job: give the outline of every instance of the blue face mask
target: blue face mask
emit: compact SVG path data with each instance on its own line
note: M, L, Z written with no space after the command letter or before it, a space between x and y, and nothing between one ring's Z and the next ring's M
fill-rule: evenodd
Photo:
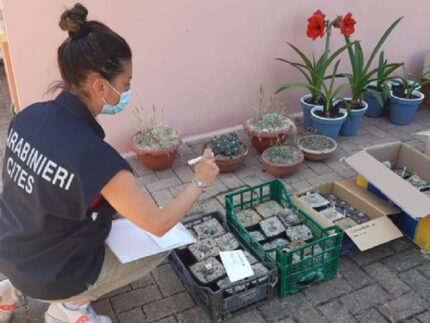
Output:
M129 103L131 95L132 90L130 88L127 92L119 93L108 81L108 83L115 92L120 96L120 100L119 101L116 105L112 105L107 103L103 97L102 99L104 103L104 105L101 114L108 114L113 115L118 113L122 111L126 106Z

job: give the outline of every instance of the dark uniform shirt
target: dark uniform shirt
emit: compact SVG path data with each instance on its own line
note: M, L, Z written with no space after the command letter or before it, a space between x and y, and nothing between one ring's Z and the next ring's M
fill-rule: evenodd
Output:
M22 111L12 120L8 133L2 174L3 182L3 191L0 197L0 271L10 279L14 286L27 295L38 299L51 300L68 298L85 291L88 285L95 282L100 272L104 257L104 242L110 230L114 209L99 195L102 189L116 173L123 169L132 171L127 162L108 144L104 140L104 131L81 101L69 92L63 91L55 100L32 105Z

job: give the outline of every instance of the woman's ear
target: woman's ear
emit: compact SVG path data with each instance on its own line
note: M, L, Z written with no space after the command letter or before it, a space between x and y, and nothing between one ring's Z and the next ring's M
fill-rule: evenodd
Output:
M99 77L95 77L92 81L91 88L91 90L96 98L102 98L106 96L107 94L107 86L106 82L103 78Z

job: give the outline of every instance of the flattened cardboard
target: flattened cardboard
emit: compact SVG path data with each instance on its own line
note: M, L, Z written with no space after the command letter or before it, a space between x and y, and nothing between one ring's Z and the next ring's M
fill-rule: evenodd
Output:
M352 227L345 230L345 232L358 247L362 251L366 250L400 237L403 236L400 231L387 216L382 216L357 226Z
M423 218L430 214L430 199L424 194L420 192L410 184L385 166L380 161L388 160L393 161L392 157L397 155L398 159L398 165L405 165L412 171L416 170L416 173L425 180L429 180L430 158L422 154L406 144L396 143L371 148L365 151L361 151L347 158L346 162L360 174L380 190L390 199L413 218ZM423 171L427 167L427 174ZM396 154L395 148L399 148ZM421 156L418 160L417 156Z
M395 207L390 205L368 191L358 186L352 180L346 180L342 181L328 183L315 187L310 190L322 193L329 193L333 192L359 210L364 212L372 219L368 222L355 226L344 231L353 241L361 251L363 251L403 236L400 231L388 217L388 215L398 214L401 211ZM291 197L293 203L303 210L324 227L329 227L334 225L333 223L305 203L295 195Z

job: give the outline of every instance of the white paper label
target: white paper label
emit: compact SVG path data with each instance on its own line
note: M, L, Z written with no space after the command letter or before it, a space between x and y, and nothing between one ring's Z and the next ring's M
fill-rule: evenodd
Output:
M253 270L249 262L245 256L242 250L236 250L234 251L221 251L219 254L226 271L228 277L231 283L235 282L237 281L254 275Z

